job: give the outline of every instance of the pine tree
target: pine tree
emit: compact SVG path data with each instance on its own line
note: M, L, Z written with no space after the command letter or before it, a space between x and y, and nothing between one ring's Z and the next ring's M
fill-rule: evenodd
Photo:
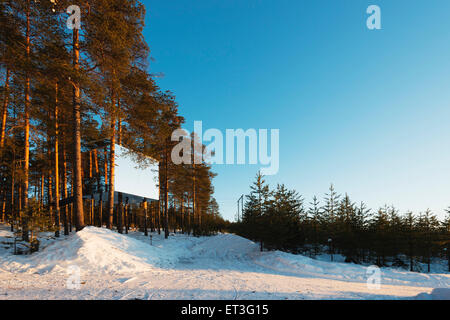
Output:
M409 260L410 272L414 271L414 260L415 238L414 240L415 227L416 219L414 215L410 210L406 215L404 219L404 224L406 229L407 245L407 255L409 256Z
M0 151L1 155L0 178L0 220L10 220L12 228L21 229L24 239L28 238L30 224L37 210L48 217L49 226L56 226L55 235L59 235L60 221L64 223L64 234L69 234L74 221L77 232L87 224L95 224L92 200L84 216L83 194L102 193L101 184L108 185L111 196L114 191L114 146L116 141L134 151L153 157L161 163L162 199L166 235L170 225L175 230L180 223L184 229L184 211L192 205L192 215L187 215L201 232L206 232L210 225L205 219L211 217L220 222L211 203L213 174L210 167L203 163L193 166L184 165L180 171L169 159L172 142L169 137L183 122L173 95L169 92L161 92L152 77L146 72L149 49L142 36L145 9L141 3L133 0L59 1L43 1L20 0L2 2L0 16L2 24L0 42L1 72L6 76L1 88L0 125ZM66 25L68 5L77 5L82 9L81 29L67 30ZM60 198L68 200L70 192L74 199L73 205L59 207ZM109 156L92 150L105 147L104 140L109 143ZM39 207L26 205L33 192ZM97 222L102 223L103 209L100 203ZM112 228L111 213L107 223ZM114 206L110 196L109 209ZM159 226L164 221L158 217ZM136 226L136 215L133 220Z
M272 196L262 220L263 222L263 234L266 247L280 249L296 251L299 247L304 245L306 229L302 227L302 222L305 222L305 211L303 205L303 198L294 190L289 190L283 185L278 184L276 189L271 194Z
M325 203L322 209L324 217L328 222L327 227L325 231L327 235L329 244L331 247L329 248L331 253L333 253L332 249L333 245L332 246L335 236L335 229L337 210L339 205L339 201L340 195L336 193L335 189L333 184L331 184L329 189L329 193L326 193L324 200Z
M376 256L376 264L381 267L386 265L386 259L387 249L385 245L386 243L386 237L388 233L389 229L389 224L388 207L387 205L384 207L379 209L374 216L371 222L370 228L371 230L373 244L372 247L375 252Z
M248 236L252 239L256 240L260 242L261 252L263 249L264 228L263 219L264 215L270 203L270 199L271 193L268 186L260 172L258 172L254 182L250 189L251 189L250 194L246 196L246 203L245 201L242 220L244 224L248 225Z
M313 254L316 255L319 253L320 245L323 241L321 232L323 224L325 223L325 219L322 215L322 211L320 207L320 203L317 197L315 195L311 203L310 201L310 206L308 210L308 213L310 221L311 233L310 240L313 246Z
M11 93L10 88L14 75L20 71L20 66L18 62L22 48L21 44L25 42L24 36L21 32L20 27L21 22L18 16L16 7L10 2L4 1L0 3L0 19L2 27L0 31L0 58L1 70L5 72L5 81L2 90L2 101L0 143L0 152L2 152L5 145L6 134L8 114Z
M366 257L366 251L370 244L367 240L366 234L367 234L368 223L371 214L371 210L367 208L366 204L362 201L357 209L354 224L354 230L356 239L360 239L357 242L357 247L359 248L358 259L359 260L365 261Z
M62 22L58 13L49 2L41 3L38 14L38 18L35 24L40 31L40 35L36 42L36 59L41 63L36 67L39 80L36 80L38 88L35 94L38 98L40 105L42 113L50 116L40 119L41 123L45 124L48 144L48 153L54 159L48 159L49 163L53 163L53 167L49 167L49 177L54 183L54 202L53 200L54 212L55 236L58 237L60 233L60 224L61 220L59 203L61 190L60 177L60 152L59 152L61 128L61 120L67 118L65 115L69 113L67 106L69 105L69 84L67 80L70 74L71 60L70 54L65 45L65 39L67 38L66 27Z
M423 259L427 264L427 269L428 273L431 272L431 258L434 253L436 249L436 243L434 239L435 238L434 234L439 226L439 223L436 217L431 211L432 210L427 209L424 213L420 215L417 223L419 230L419 235L422 243L421 250L421 254Z
M442 223L442 232L444 241L443 242L444 247L445 245L445 250L447 255L448 265L448 269L450 272L450 206L449 208L445 210L448 214Z
M346 262L358 262L356 257L357 253L357 249L358 243L355 236L356 226L356 212L357 210L355 204L351 201L347 193L340 203L337 212L336 224L335 229L335 236L334 245L341 249L342 253L346 256Z
M110 124L109 139L110 143L109 152L109 164L108 216L108 228L112 228L113 223L115 160L115 152L116 136L121 127L117 131L117 122L120 118L122 93L121 77L127 74L133 63L139 57L133 52L142 42L141 32L143 27L143 6L136 1L106 0L97 0L90 6L90 13L87 18L86 39L88 52L92 60L96 65L101 76L101 80L108 91L108 96L103 100L108 101L103 106L106 111L104 120L108 119Z

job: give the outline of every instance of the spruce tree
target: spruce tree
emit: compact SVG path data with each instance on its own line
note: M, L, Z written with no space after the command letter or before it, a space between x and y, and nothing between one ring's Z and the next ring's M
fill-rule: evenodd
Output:
M328 242L330 252L333 253L333 242L335 237L336 231L335 226L336 228L336 218L340 195L336 193L335 189L333 184L331 184L329 189L329 193L326 193L324 199L324 205L322 209L324 217L328 222L325 229L326 235L328 239L327 244Z
M309 239L312 244L313 248L313 254L316 255L318 254L320 249L320 245L323 241L321 231L325 222L326 222L322 215L322 211L320 205L320 203L317 197L315 195L309 205L308 213L310 222L310 226L311 230Z
M407 255L409 258L409 268L411 272L414 271L414 252L416 244L415 233L415 227L416 219L414 215L411 211L409 211L404 218L405 231L405 235L407 239Z
M260 172L258 172L251 188L250 194L246 196L246 201L244 205L243 217L242 218L243 224L248 226L248 236L252 239L256 240L260 242L261 252L263 249L264 228L263 219L264 215L270 203L270 199L271 193L268 186Z

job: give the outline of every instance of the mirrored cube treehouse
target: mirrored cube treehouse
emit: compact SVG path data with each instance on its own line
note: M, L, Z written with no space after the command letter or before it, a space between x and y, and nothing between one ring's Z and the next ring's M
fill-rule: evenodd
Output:
M118 227L120 232L124 227L127 232L129 227L135 227L141 229L149 227L153 230L154 226L159 224L159 166L158 162L150 157L135 153L122 146L115 144L114 184L114 209L113 224ZM108 217L107 209L110 184L110 151L108 146L95 148L83 153L83 191L85 223L92 225L106 224ZM66 202L72 202L69 197Z

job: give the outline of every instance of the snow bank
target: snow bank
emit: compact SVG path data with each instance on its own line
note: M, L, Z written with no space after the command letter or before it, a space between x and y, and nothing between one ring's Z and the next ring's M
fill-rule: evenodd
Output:
M302 255L296 255L278 251L272 252L264 252L253 261L259 265L276 272L309 278L322 278L354 282L366 283L369 275L367 272L368 266L359 265L350 263L330 262L316 260ZM435 288L439 287L450 288L450 274L429 274L412 272L391 268L380 268L381 285L412 285L422 287L430 287Z
M84 272L98 272L104 274L131 273L148 271L156 267L162 266L166 267L174 264L174 260L160 248L150 245L146 243L104 228L86 227L83 230L64 239L55 241L41 251L30 256L12 256L0 257L0 264L4 270L14 272L43 273L53 271L65 272L70 265L76 265Z
M216 259L220 261L227 260L235 261L238 260L248 260L248 257L258 252L259 246L253 242L244 238L231 234L219 234L219 235L208 237L200 244L194 247L191 253L194 256L199 258Z
M381 290L370 289L367 285L367 266L337 262L325 261L279 251L260 252L259 244L232 234L221 234L210 237L195 237L179 234L171 234L169 238L153 233L151 238L135 231L125 235L103 228L87 227L81 231L55 239L51 236L43 238L41 251L31 255L13 256L11 247L7 249L0 246L0 288L17 288L17 298L21 291L40 296L42 292L53 292L55 286L59 286L54 295L59 297L58 292L64 292L69 266L78 266L82 274L84 291L79 292L87 298L98 297L113 298L117 296L129 298L135 295L150 298L201 298L284 299L288 297L294 299L316 298L359 299L450 299L450 273L417 273L391 268L381 268ZM12 234L0 226L0 242L10 242ZM66 296L72 298L71 293Z

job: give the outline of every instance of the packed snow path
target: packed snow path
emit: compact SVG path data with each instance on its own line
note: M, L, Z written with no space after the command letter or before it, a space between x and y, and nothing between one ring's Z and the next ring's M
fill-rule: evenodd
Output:
M160 235L154 233L151 240L136 231L124 236L106 229L87 227L82 231L57 240L51 239L42 242L42 250L32 255L14 256L10 244L12 235L5 226L0 226L0 299L298 299L450 299L450 274L444 272L431 274L414 273L393 269L381 269L381 287L377 289L367 285L367 266L315 260L304 256L285 253L278 251L260 253L258 244L235 235L227 234L199 238L178 234L165 239ZM68 287L68 280L73 278L78 269L81 275L79 289Z

